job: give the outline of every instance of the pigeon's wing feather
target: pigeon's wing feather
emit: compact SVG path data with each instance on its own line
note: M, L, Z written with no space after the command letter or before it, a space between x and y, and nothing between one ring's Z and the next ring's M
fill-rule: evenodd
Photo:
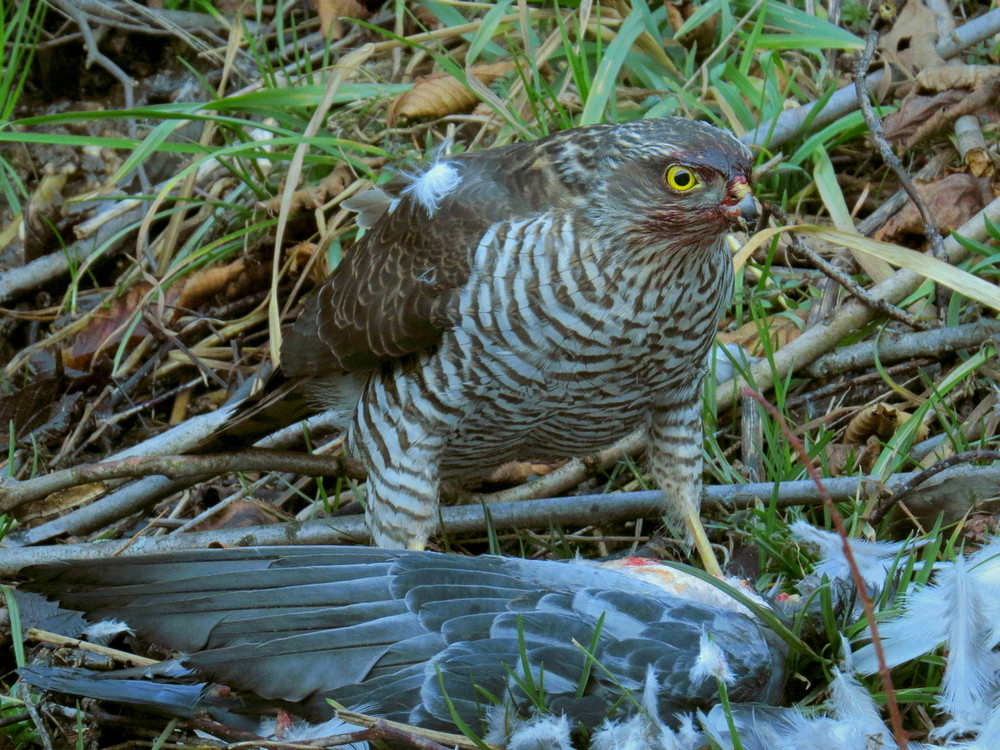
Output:
M145 638L186 652L182 662L202 677L273 700L300 701L325 711L325 695L348 705L370 704L378 716L453 729L452 708L467 722L477 723L492 698L529 706L529 684L539 685L566 712L591 725L619 702L622 686L640 691L650 664L656 671L664 711L685 710L710 705L716 693L688 676L702 630L713 632L737 680L729 691L745 698L771 698L768 686L779 668L762 627L741 614L667 595L653 585L589 565L346 547L292 547L262 549L218 549L35 566L25 570L26 587L95 617L123 619ZM603 667L588 669L588 648Z

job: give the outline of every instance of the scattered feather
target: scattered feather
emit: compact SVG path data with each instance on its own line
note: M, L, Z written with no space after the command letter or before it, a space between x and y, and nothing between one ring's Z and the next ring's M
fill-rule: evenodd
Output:
M401 195L411 195L426 211L429 216L433 216L440 206L440 202L460 185L461 177L456 167L451 162L438 162L420 176L414 177L412 183L401 191Z
M720 680L728 684L732 683L735 678L727 663L723 652L712 640L708 633L702 632L699 643L699 651L694 664L690 670L689 675L692 682L699 683L708 678Z
M715 379L717 383L724 383L734 378L738 372L737 367L741 369L747 369L761 359L754 356L738 343L734 342L717 344L713 347L712 355Z
M867 689L851 674L834 668L834 675L830 685L830 696L826 705L830 713L847 735L868 740L874 738L881 742L883 747L890 747L893 743L893 738L883 722L878 708Z
M789 526L794 537L803 542L818 547L820 558L813 571L817 577L827 576L830 580L850 580L852 576L841 538L838 533L821 530L803 521L796 521ZM915 546L912 542L893 543L885 542L871 542L855 539L847 539L862 577L866 584L876 590L882 590L885 586L887 577L894 568L895 561L902 552Z
M938 706L953 717L952 721L931 734L936 737L964 733L979 727L985 719L989 708L987 700L996 684L997 672L997 660L988 643L991 631L986 615L981 592L969 573L967 562L959 555L954 562L942 567L936 578L938 588L951 605L947 620L947 641L949 651Z
M282 727L278 718L267 719L261 723L258 729L258 734L262 737L276 739L289 744L304 742L358 731L360 727L348 723L337 717L315 724L304 721L294 721L290 726ZM345 750L369 750L370 745L366 742L360 742L336 746Z
M892 667L918 657L936 648L946 640L948 631L947 620L951 603L948 599L948 593L937 586L931 585L907 595L905 611L896 619L880 623L879 630L887 666ZM853 656L855 667L861 674L873 674L878 671L879 666L873 645L869 643L856 651Z
M357 213L356 222L359 227L363 229L371 228L389 209L393 201L389 195L379 188L372 188L345 199L341 202L341 206L350 211Z
M106 620L94 623L83 630L82 634L89 642L106 645L115 638L123 634L134 635L134 630L125 623L117 620Z

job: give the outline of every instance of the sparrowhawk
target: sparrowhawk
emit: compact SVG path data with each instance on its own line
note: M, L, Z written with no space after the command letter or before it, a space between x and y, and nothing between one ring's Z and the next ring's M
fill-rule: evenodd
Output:
M666 118L571 129L531 142L441 158L420 175L396 177L362 200L361 223L372 224L310 300L282 342L280 369L229 429L230 434L257 433L261 423L303 416L309 409L342 408L349 414L348 450L367 467L367 516L378 546L422 548L435 528L441 480L481 476L510 459L584 456L645 425L652 474L664 491L671 521L683 523L710 571L719 571L699 520L702 455L699 389L718 322L730 298L733 269L724 234L757 218L750 184L752 153L731 134L701 122Z

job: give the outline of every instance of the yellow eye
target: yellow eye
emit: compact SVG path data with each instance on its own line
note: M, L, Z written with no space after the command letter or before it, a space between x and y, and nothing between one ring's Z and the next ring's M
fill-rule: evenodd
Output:
M665 171L665 181L669 187L680 192L687 192L699 186L700 182L694 172L687 168L677 165L672 165Z

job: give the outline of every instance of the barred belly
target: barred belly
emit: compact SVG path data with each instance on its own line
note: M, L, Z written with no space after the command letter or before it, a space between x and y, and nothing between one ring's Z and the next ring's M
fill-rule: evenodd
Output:
M542 218L495 228L485 236L476 254L469 283L460 296L460 324L446 332L439 348L432 354L392 364L369 382L350 436L354 452L379 455L367 464L385 468L418 445L432 448L441 477L481 474L515 458L551 458L583 455L607 446L645 423L651 402L669 403L675 393L687 400L700 383L706 358L731 282L730 263L722 243L695 252L663 250L656 266L637 258L622 258L592 244L581 244L567 219ZM713 304L691 307L690 299L711 300Z

